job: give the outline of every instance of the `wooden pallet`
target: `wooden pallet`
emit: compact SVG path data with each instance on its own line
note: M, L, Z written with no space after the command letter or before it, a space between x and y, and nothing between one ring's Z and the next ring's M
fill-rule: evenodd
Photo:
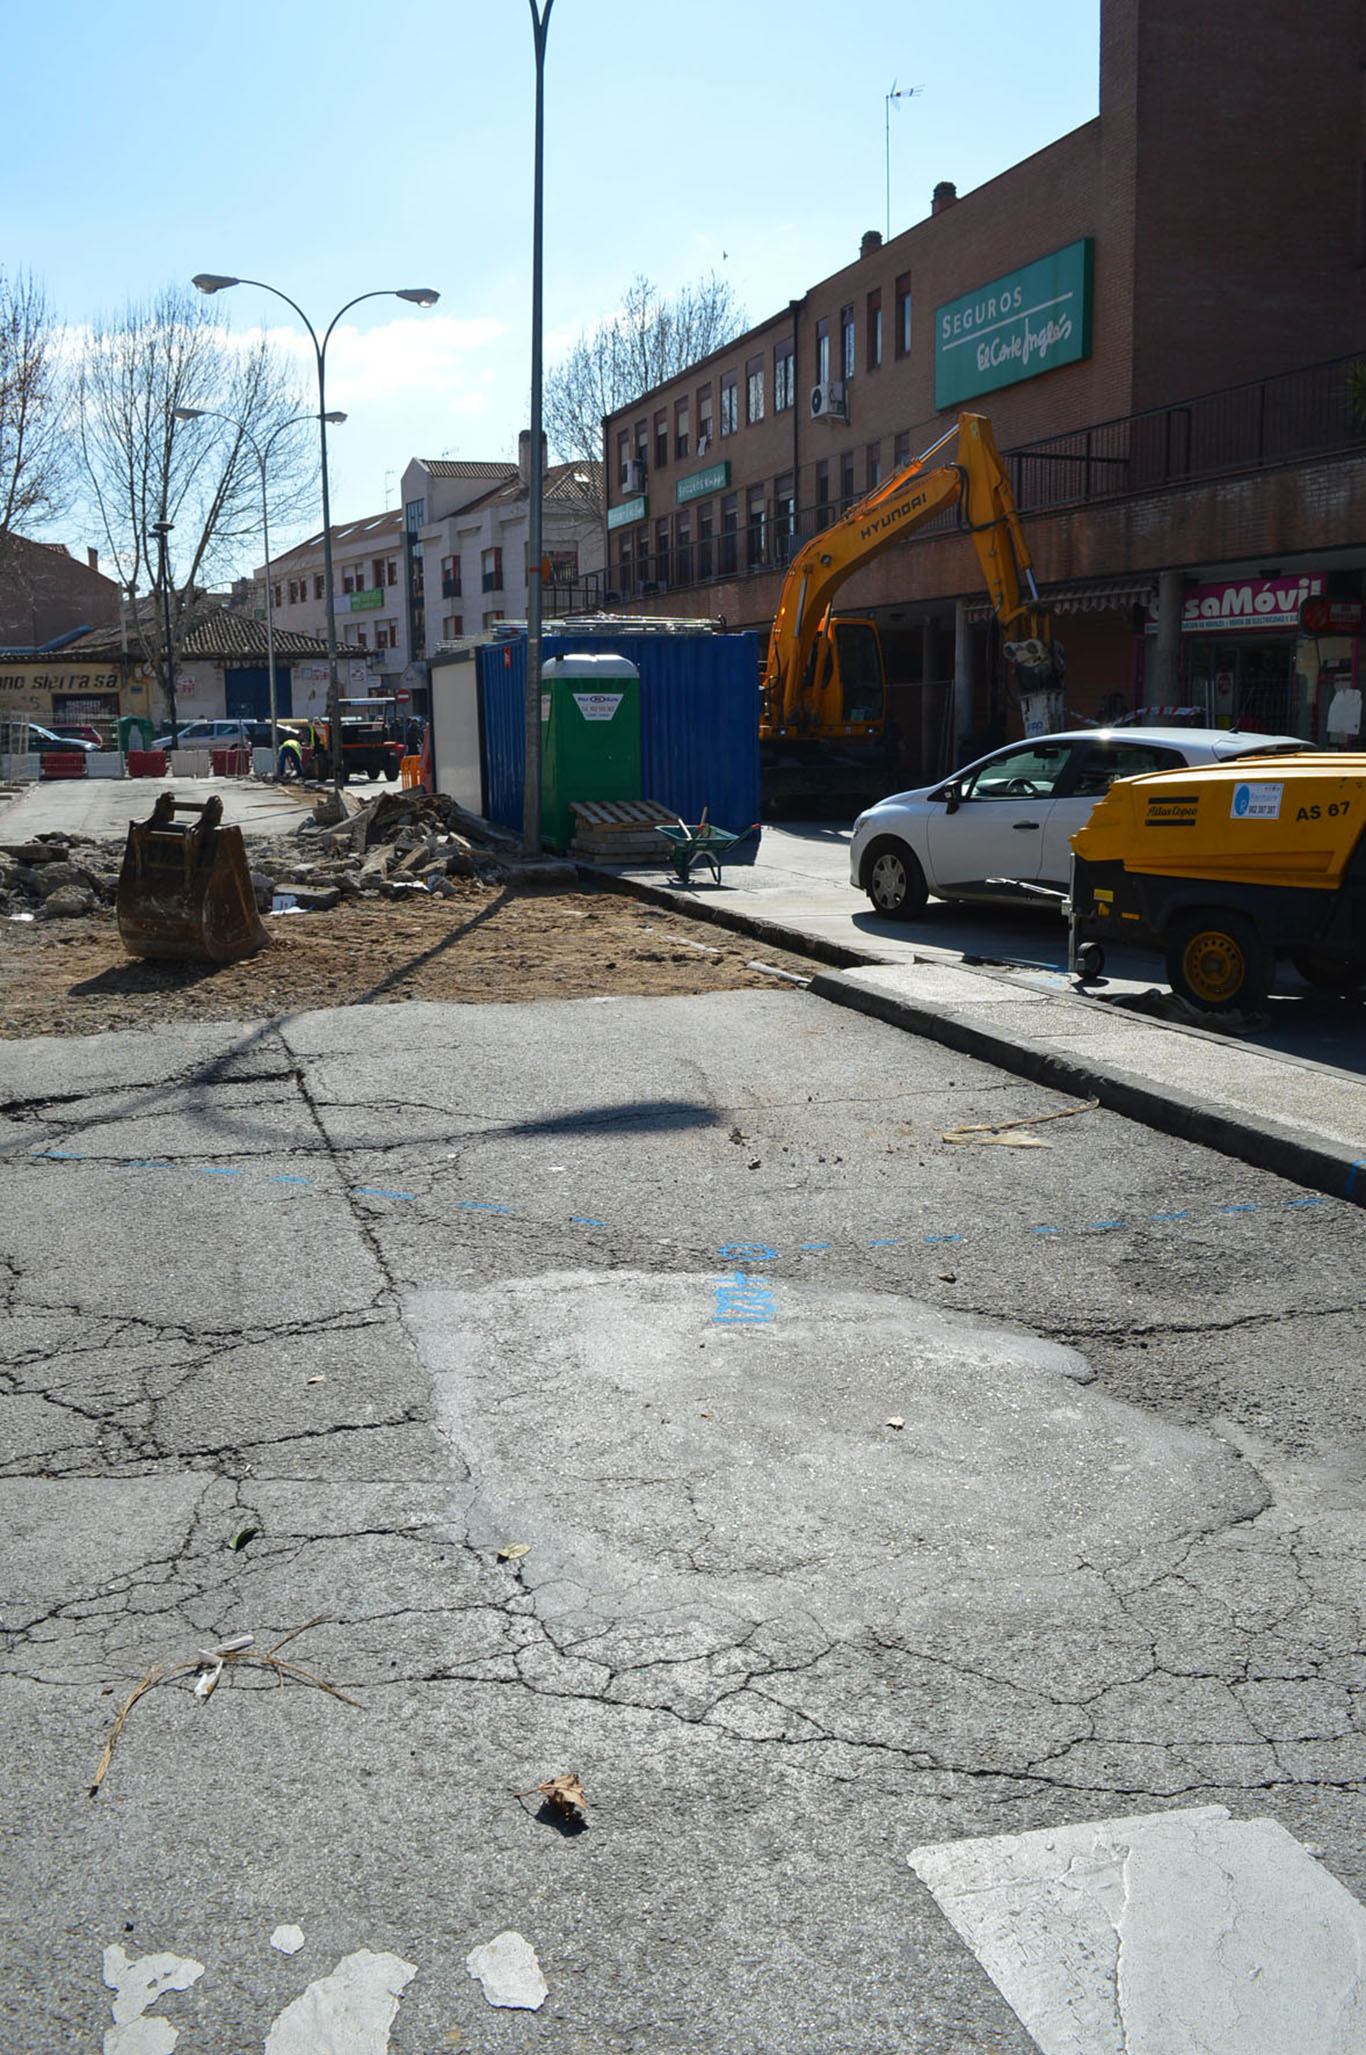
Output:
M569 853L586 859L612 863L660 860L665 852L662 839L656 832L658 825L677 826L678 815L654 801L643 800L615 802L571 802L571 809L576 825Z

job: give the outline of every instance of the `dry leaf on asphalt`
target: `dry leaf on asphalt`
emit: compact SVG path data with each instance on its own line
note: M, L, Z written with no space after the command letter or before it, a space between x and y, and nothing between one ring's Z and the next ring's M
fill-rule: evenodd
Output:
M516 1560L528 1554L531 1550L531 1544L521 1543L515 1543L504 1546L497 1553L497 1560L504 1562Z
M535 1787L533 1791L517 1793L518 1797L541 1795L550 1809L568 1823L577 1826L586 1826L586 1800L578 1773L570 1772L553 1777Z

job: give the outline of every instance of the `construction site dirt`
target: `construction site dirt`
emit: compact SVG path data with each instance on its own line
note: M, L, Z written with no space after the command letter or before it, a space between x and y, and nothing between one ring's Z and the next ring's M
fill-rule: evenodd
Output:
M267 913L268 945L249 958L224 966L135 960L124 951L112 906L61 919L11 917L0 921L0 1037L9 1038L153 1027L165 1022L255 1020L320 1008L414 1000L472 1003L706 993L745 987L790 990L814 968L803 960L605 890L529 894L473 879L457 879L448 898L414 892L402 900L354 898L326 910Z

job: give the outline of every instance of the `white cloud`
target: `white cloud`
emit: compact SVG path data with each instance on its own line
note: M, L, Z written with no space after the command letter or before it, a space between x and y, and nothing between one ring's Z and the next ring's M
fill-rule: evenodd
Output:
M414 397L439 400L456 409L467 403L470 387L483 381L483 366L473 367L468 359L497 345L506 331L504 324L490 317L460 318L416 311L409 317L398 317L364 329L343 323L328 340L326 362L328 403L344 409L368 403L390 405ZM312 346L297 330L282 326L265 331L272 345L311 376L315 362ZM261 330L236 331L234 339L249 347L259 339Z

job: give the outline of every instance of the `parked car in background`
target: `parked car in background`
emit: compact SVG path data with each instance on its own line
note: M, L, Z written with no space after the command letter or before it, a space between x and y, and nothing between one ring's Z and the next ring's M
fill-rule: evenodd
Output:
M252 734L260 726L264 726L265 744L269 745L269 723L259 724L251 719L235 718L203 718L179 724L177 747L188 750L233 747L253 747ZM152 747L168 751L173 745L170 730L166 731L156 737Z
M39 754L77 751L92 752L101 746L97 740L93 742L68 733L58 732L29 720L28 725L30 751Z
M57 724L53 731L62 741L86 743L91 749L102 750L111 747L101 735L99 730L91 724L85 723L76 724Z
M1018 900L1031 883L1066 891L1070 874L1070 839L1116 779L1258 756L1305 752L1312 746L1297 738L1236 731L1126 727L1057 733L1005 746L935 784L890 796L857 817L851 845L851 883L867 894L875 911L891 919L912 920L922 913L929 895L960 900Z

